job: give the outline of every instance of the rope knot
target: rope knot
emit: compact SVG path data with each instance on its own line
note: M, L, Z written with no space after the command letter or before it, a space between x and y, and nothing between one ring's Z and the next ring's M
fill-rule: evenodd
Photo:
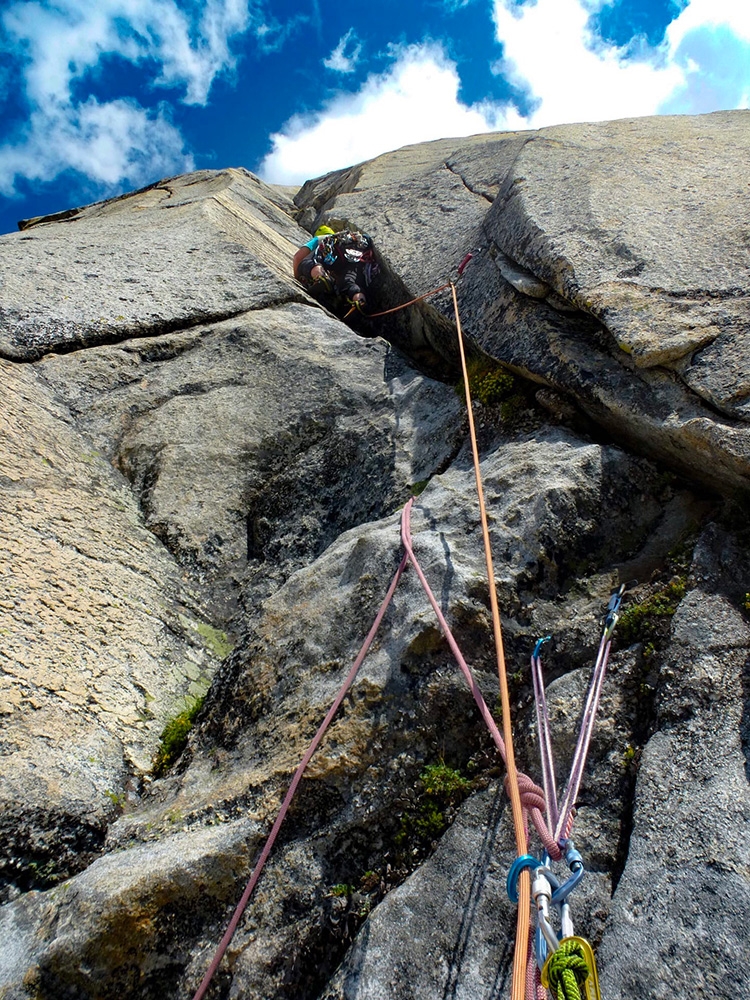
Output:
M544 820L544 813L546 805L543 791L528 775L519 771L517 775L517 781L522 807L529 812L544 847L552 860L558 861L562 859L563 854ZM507 774L504 781L506 792L510 794Z
M549 958L547 968L548 983L555 1000L583 1000L584 994L583 989L589 974L589 970L581 944L574 940L562 941L559 947Z
M522 772L517 772L517 778L519 791L523 807L530 812L534 810L538 810L543 813L545 809L545 800L543 791L529 776ZM508 779L506 775L505 783L507 791L507 785Z

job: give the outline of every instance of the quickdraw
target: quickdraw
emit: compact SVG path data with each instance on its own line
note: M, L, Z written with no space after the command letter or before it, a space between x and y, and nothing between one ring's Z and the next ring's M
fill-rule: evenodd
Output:
M534 873L531 894L536 907L537 926L534 944L541 984L552 989L555 1000L599 1000L598 979L593 951L585 939L575 937L569 901L570 894L585 875L583 860L569 836L574 819L575 807L587 757L610 653L612 639L626 585L621 585L611 596L604 616L601 638L586 697L581 724L568 780L562 799L558 805L551 740L551 730L540 656L542 648L552 637L544 636L537 641L530 659L535 696L543 787L548 820L553 827L555 840L562 849L571 874L563 883L550 869L550 856L545 852L539 862L531 854L517 858L508 874L507 891L512 902L518 897L516 882L521 871L527 869ZM555 931L551 918L554 909L561 933ZM575 946L568 947L567 942L575 942Z

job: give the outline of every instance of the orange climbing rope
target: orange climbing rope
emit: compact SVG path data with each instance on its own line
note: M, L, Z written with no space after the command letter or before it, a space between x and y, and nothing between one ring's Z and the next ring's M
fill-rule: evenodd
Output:
M453 282L450 280L443 284L412 299L397 306L372 314L361 313L368 319L377 318L397 312L419 302L452 286ZM461 277L465 268L474 255L471 251L464 256L457 268L458 277ZM343 318L345 320L353 313L358 311L359 306L352 304L350 308Z
M397 306L373 314L361 313L367 319L377 318L397 312L452 286L450 281ZM348 312L344 315L343 320L347 319L350 315L358 310L357 305L352 305Z
M544 795L528 777L518 772L514 756L508 685L497 596L468 375L455 285L452 281L400 306L375 316L396 311L450 286L452 292L463 375L487 569L503 718L503 739L459 650L413 552L408 518L414 498L409 500L403 512L402 537L405 552L371 629L323 722L299 765L259 858L224 935L193 999L202 1000L237 928L267 860L303 774L352 684L377 631L404 569L410 561L419 577L483 717L506 764L507 772L506 785L511 802L518 856L525 855L527 847L525 809L529 810L545 847L552 857L558 858L562 853L543 821ZM530 910L530 874L525 868L519 876L519 902L511 1000L525 1000ZM459 268L459 276L471 257L467 255Z
M502 634L484 495L466 359L455 284L451 280L451 286L463 376L485 554L502 708L503 733L506 751L507 789L510 797L518 857L524 856L527 850L526 826L514 754L509 695ZM517 919L516 948L514 954L512 989L512 1000L524 1000L530 919L530 876L528 870L524 870L519 879L519 901Z

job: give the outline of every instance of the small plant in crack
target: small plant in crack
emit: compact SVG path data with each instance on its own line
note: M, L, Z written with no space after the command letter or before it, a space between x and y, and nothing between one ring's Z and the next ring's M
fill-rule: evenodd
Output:
M197 716L204 702L204 697L198 697L188 707L172 719L168 721L161 734L159 747L154 758L152 769L153 775L157 777L164 775L180 756L187 745L188 737Z

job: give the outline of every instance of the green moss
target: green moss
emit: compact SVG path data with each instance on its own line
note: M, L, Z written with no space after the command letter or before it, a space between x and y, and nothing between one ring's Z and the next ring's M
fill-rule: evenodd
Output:
M125 801L125 793L117 793L109 789L105 789L105 794L112 804L119 809L123 808Z
M223 660L231 653L234 647L226 633L211 626L207 623L203 622L195 622L195 628L199 635L205 640L206 644L214 655L219 659Z
M58 868L55 860L49 860L45 862L30 861L28 865L29 872L36 886L41 888L51 886L61 881L66 877L66 873ZM0 994L1 999L5 994Z
M355 887L347 883L338 883L330 888L330 896L341 897L350 896L355 891Z
M673 616L686 591L686 578L678 577L670 582L667 586L640 603L628 608L621 614L617 626L617 634L623 643L645 642L651 653L660 640L665 619Z
M451 768L443 762L426 766L420 777L424 784L426 795L444 803L454 805L463 800L471 787L470 781L462 776L459 770Z
M509 422L515 415L525 404L523 397L519 394L514 394L502 402L500 406L501 417L504 422Z
M485 406L496 406L511 398L516 393L516 383L514 377L501 366L489 360L480 362L471 362L467 365L470 391L473 400L477 400ZM463 398L465 394L463 380L456 387L456 393Z
M360 887L363 892L371 892L379 888L381 881L381 877L379 873L373 870L366 870L360 878Z
M430 481L430 479L428 478L417 482L409 486L409 491L410 495L415 497L420 495L424 490Z
M195 699L191 705L168 722L161 734L159 747L154 758L152 773L156 776L161 776L175 763L187 745L188 736L198 713L203 704L204 698L200 697Z
M432 843L441 836L449 824L455 809L466 796L471 788L471 782L457 770L442 762L425 767L420 776L422 787L415 809L406 812L402 815L395 841L397 848L413 856L425 853Z

